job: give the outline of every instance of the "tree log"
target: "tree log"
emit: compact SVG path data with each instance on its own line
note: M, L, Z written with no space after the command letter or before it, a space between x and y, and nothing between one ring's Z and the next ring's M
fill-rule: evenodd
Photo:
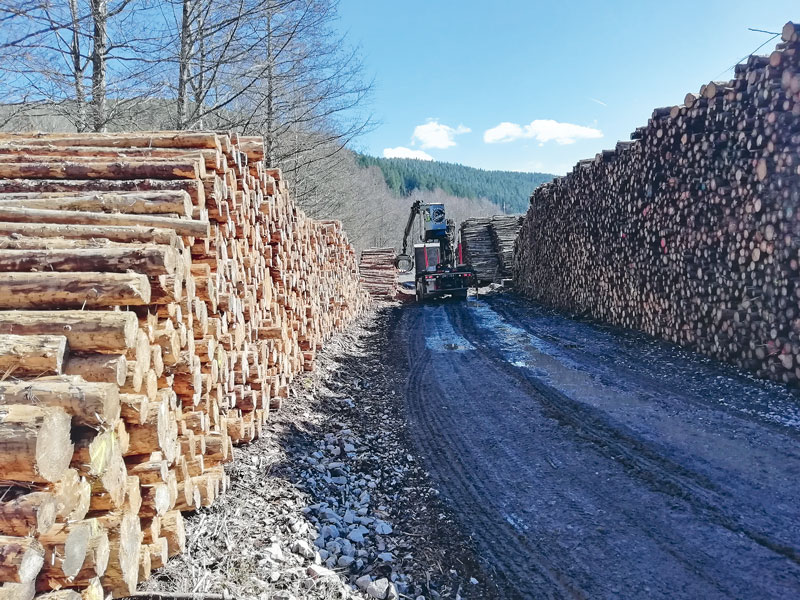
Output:
M57 375L61 374L67 349L67 338L63 336L51 335L26 335L0 334L0 372L17 377L37 377L43 375Z
M107 383L112 383L123 387L127 376L127 358L123 355L89 353L79 354L71 353L63 367L64 375L80 376L88 382Z
M43 238L64 238L90 240L102 238L119 243L135 243L133 242L173 245L177 243L178 236L174 230L169 228L144 226L90 225L74 225L68 224L7 222L0 221L0 235L6 236L13 235Z
M0 536L0 582L7 583L28 583L34 581L43 566L44 558L44 551L41 544L33 538L27 538L7 536Z
M33 534L37 535L46 531L52 527L56 520L57 506L56 498L51 492L37 491L25 493L20 489L4 491L0 507L0 535L23 537Z
M51 210L22 208L0 206L0 221L28 224L35 224L42 223L68 225L87 225L139 227L146 227L166 229L172 229L178 235L204 237L209 235L209 225L208 221L146 215L132 215L117 213L110 214L106 213Z
M148 304L150 300L150 283L145 275L122 273L0 273L0 308L9 309L27 308L34 309L63 308L89 308Z
M0 397L6 405L25 405L49 407L58 407L73 417L74 424L94 427L115 422L120 416L120 407L118 387L114 384L106 383L87 382L78 376L46 377L30 381L18 381L12 380L0 381Z
M25 163L0 161L0 178L9 179L102 179L115 180L148 179L166 180L181 179L195 179L201 176L199 165L205 165L196 160L174 159L123 160L119 161L96 160L80 161L46 159L35 162L25 162Z
M179 190L174 191L167 190L163 191L132 192L81 194L0 194L0 206L36 209L135 214L148 214L157 215L176 214L188 217L192 216L192 203L187 192Z
M135 314L131 312L87 311L57 310L59 311L0 311L0 334L26 335L62 335L66 337L71 351L111 353L120 354L134 347L137 338L138 322Z
M27 249L19 250L0 249L0 272L28 272L32 271L47 272L101 272L124 273L128 271L154 276L164 274L173 274L176 268L177 258L174 249L168 246L143 246L126 248L100 248L48 249Z
M68 468L73 449L70 437L70 417L62 408L18 405L1 405L0 410L0 469L3 479L24 482L56 482Z

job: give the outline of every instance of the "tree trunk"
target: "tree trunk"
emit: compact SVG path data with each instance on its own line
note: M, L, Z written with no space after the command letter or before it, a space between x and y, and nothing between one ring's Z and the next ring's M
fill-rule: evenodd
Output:
M91 59L92 63L92 122L94 132L105 132L107 122L106 109L106 66L108 47L107 31L108 13L107 0L90 0L94 31L93 36L93 46Z

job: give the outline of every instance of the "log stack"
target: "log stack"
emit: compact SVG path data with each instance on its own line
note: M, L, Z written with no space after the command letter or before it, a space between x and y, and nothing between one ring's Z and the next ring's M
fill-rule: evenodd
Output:
M655 109L647 125L636 130L629 141L577 164L569 175L535 189L516 247L514 277L519 291L547 305L653 335L756 372L759 376L796 385L800 379L800 62L800 26L789 23L783 29L783 40L770 56L752 56L736 67L734 80L710 82L686 97L682 105Z
M391 300L395 299L397 291L397 270L395 263L396 255L393 247L386 247L382 248L367 248L362 251L359 264L359 270L362 284L373 298Z
M215 132L158 132L129 134L0 134L0 471L4 486L0 493L1 598L25 598L55 590L79 590L85 599L129 595L141 579L185 547L182 512L210 505L228 484L223 465L232 459L232 445L248 442L261 435L270 411L279 407L294 376L313 367L315 355L325 340L352 321L370 301L359 281L356 255L337 221L313 221L294 205L280 170L264 168L262 139Z
M498 282L505 278L509 278L512 274L514 247L517 235L522 223L522 217L509 215L499 215L490 217L467 219L460 224L461 237L465 262L474 269L481 283Z

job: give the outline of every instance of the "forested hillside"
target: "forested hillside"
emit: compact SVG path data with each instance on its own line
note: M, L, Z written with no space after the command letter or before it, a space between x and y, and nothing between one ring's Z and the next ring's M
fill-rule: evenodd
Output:
M396 193L406 196L417 190L432 190L439 189L450 195L467 198L486 198L508 213L519 213L527 210L530 196L533 190L542 183L549 182L554 176L550 174L484 170L446 162L420 160L416 159L381 158L364 155L358 155L359 164L366 166L378 166L382 172L389 188Z

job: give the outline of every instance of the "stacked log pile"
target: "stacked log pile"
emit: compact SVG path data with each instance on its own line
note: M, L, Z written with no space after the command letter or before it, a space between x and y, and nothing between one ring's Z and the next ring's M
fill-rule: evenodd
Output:
M509 278L512 274L514 247L517 235L522 223L522 216L498 215L493 217L467 219L461 223L460 231L464 257L464 261L474 269L481 283L498 282L504 278Z
M270 410L279 407L294 375L313 367L315 354L331 334L347 325L370 301L359 282L356 256L338 222L311 220L293 204L280 171L263 168L262 139L209 132L160 132L129 134L0 134L0 471L4 486L0 492L1 598L25 599L54 590L79 590L83 599L126 596L154 569L185 548L182 512L211 504L227 486L223 465L232 459L232 446L260 436Z
M472 267L476 274L479 282L491 282L497 279L499 271L499 263L490 231L491 218L473 218L462 221L460 228L463 257L464 262Z
M497 255L499 274L501 278L508 278L512 277L513 271L513 266L514 246L517 236L522 225L523 217L518 215L516 216L501 216L492 216L490 226L490 231L495 251Z
M393 247L386 247L382 248L369 248L362 250L359 265L359 270L362 284L372 297L391 300L395 299L397 291L397 269L395 265L396 254Z
M683 105L656 109L646 126L635 130L630 140L577 165L569 175L536 189L515 249L514 277L517 287L525 294L549 306L642 331L756 372L760 376L797 385L800 380L800 101L800 26L789 23L783 30L783 41L770 56L754 56L736 67L734 80L704 84L698 94L687 94Z

